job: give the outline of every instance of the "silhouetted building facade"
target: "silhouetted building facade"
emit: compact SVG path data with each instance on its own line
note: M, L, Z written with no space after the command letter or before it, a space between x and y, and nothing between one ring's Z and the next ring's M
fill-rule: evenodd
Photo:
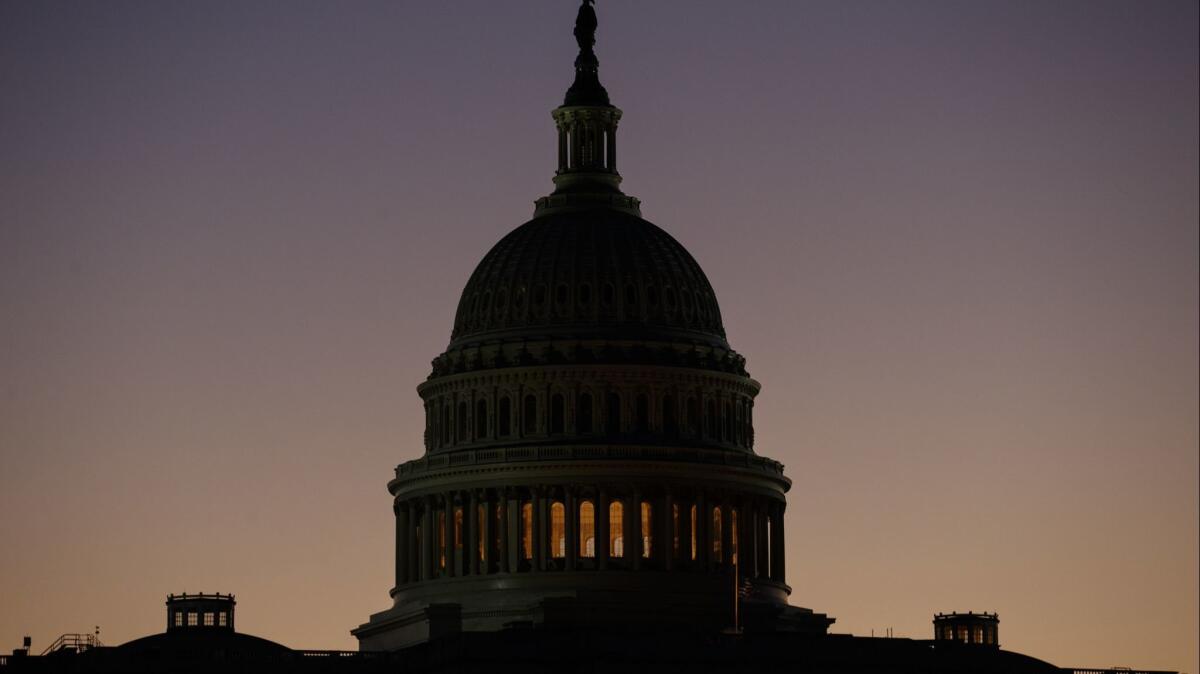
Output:
M617 130L621 116L598 79L594 11L586 0L577 18L575 80L552 115L557 132L558 165L552 194L536 200L533 218L501 239L481 260L462 291L449 343L418 390L425 409L424 456L398 466L389 485L395 519L395 573L390 606L354 630L360 651L297 651L235 630L233 595L188 593L167 596L167 630L110 649L90 635L64 635L39 657L29 655L29 644L0 659L0 670L37 672L554 672L739 672L1099 674L1110 670L1064 669L999 647L996 613L936 614L933 639L869 638L827 633L833 618L789 604L784 515L789 482L780 463L756 452L753 413L760 387L728 341L713 288L695 260L671 235L641 217L639 200L623 193L617 166Z
M716 632L734 627L738 591L747 628L824 633L832 619L788 604L784 515L789 482L780 463L755 452L753 409L760 388L727 340L716 296L702 269L678 240L641 217L639 200L621 192L617 163L619 111L600 82L594 44L595 15L585 2L575 31L580 47L573 84L552 116L556 126L558 165L551 194L536 201L533 219L508 234L480 261L461 295L449 345L418 389L426 413L425 455L400 465L389 485L395 516L395 578L391 607L353 631L365 650L402 648L451 631L495 631L514 623L618 629Z

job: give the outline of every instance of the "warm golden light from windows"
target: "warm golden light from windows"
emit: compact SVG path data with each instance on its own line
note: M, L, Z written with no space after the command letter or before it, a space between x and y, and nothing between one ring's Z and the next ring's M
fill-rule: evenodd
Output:
M612 501L609 507L609 552L611 557L624 557L623 516L623 504L619 501Z
M565 515L565 507L561 501L554 501L551 506L550 510L551 514L551 553L554 558L564 558L566 554Z
M580 504L579 521L579 548L581 557L588 558L593 558L595 555L595 511L593 503L589 500L585 500Z
M524 502L521 507L521 546L523 559L530 560L533 558L533 505L529 502Z
M652 545L653 541L652 534L652 507L649 502L643 501L640 505L640 515L641 539L642 545L641 556L647 559L651 557Z
M722 515L720 506L712 508L712 538L713 560L718 563L723 562L722 533Z
M690 509L690 560L695 561L697 558L697 507L693 504Z

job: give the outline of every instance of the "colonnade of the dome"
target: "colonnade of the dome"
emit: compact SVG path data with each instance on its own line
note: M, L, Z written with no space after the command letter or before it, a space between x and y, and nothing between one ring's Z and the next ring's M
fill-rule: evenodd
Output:
M456 577L519 573L525 574L614 570L729 573L736 564L740 577L755 582L785 583L784 518L784 500L725 489L598 481L590 484L539 484L473 489L453 489L398 499L394 506L396 518L396 593L411 584Z
M562 368L513 369L429 382L421 388L426 417L425 447L432 452L499 443L554 441L597 441L676 442L750 450L753 446L753 404L759 386L748 378L686 369L654 368Z

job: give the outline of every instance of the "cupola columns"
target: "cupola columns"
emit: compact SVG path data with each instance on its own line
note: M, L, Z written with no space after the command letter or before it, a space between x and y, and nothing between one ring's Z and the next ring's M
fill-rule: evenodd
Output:
M575 60L575 78L565 97L564 104L552 112L558 135L558 165L553 181L556 187L555 194L574 193L601 193L620 194L619 185L621 181L616 164L616 132L622 111L610 104L607 92L599 81L598 72L599 63L594 50L597 19L590 0L585 0L579 9L574 32L580 51Z

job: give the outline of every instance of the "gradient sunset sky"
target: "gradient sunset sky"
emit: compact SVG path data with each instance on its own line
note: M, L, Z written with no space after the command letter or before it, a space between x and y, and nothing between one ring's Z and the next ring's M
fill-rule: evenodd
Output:
M1196 1L867 2L598 0L600 77L624 115L620 131L624 188L703 265L718 295L730 340L763 388L755 409L757 451L782 461L790 478L787 543L792 603L836 616L835 632L929 638L935 611L999 611L1003 647L1067 666L1129 666L1197 672L1200 143ZM236 592L239 629L299 648L356 648L348 630L388 605L393 563L392 512L385 485L396 463L420 456L424 415L414 389L447 343L459 292L489 246L532 215L532 200L550 192L556 147L551 114L572 79L574 0L323 2L74 2L11 0L0 4L0 644L6 653L30 633L37 653L60 633L100 629L109 645L163 630L167 592Z

